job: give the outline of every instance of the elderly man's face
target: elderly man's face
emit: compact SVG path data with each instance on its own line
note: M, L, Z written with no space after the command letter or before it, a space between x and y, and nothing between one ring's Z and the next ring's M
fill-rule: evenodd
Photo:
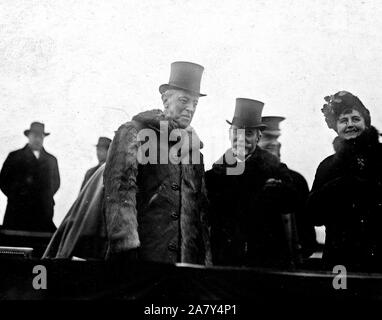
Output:
M280 158L280 152L281 144L278 140L278 136L266 134L264 132L258 144L262 149L267 151L279 158Z
M185 128L189 126L193 118L199 98L199 96L190 93L186 91L180 90L170 90L170 92L167 99L164 103L165 109L166 114L171 118L178 124L180 128Z
M239 159L244 159L248 155L254 152L255 150L261 134L260 130L256 128L239 128L233 124L230 129L229 133L231 144L232 149L234 154L236 154Z

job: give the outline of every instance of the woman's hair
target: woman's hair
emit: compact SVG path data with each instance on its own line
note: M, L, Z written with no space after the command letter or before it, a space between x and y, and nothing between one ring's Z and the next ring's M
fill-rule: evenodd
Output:
M360 99L349 92L345 91L340 91L335 94L324 98L326 102L321 110L325 117L325 120L329 128L334 129L336 132L337 126L337 121L340 115L344 113L348 113L353 110L357 110L365 120L366 127L369 128L371 124L371 119L369 110L364 106Z

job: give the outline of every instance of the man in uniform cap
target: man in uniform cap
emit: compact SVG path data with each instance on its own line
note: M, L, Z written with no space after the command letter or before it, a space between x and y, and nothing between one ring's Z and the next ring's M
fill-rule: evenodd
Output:
M298 244L303 258L309 257L314 251L317 245L316 240L316 236L314 226L309 221L308 217L304 211L306 202L309 194L309 187L304 177L299 173L288 168L291 177L298 196L293 212L294 212L295 223L297 234ZM281 148L281 144L278 140L281 134L280 123L286 118L278 116L266 116L261 119L267 126L266 130L263 131L263 134L259 142L260 147L274 155L280 160L281 156L280 152ZM286 167L286 164L281 164Z
M230 125L229 131L231 146L221 158L213 165L212 169L206 172L206 182L211 208L211 239L213 258L213 263L219 265L286 267L291 265L292 259L283 216L290 213L290 206L294 198L294 194L288 170L281 166L277 158L268 152L261 149L258 145L259 140L266 126L261 120L261 115L264 103L251 99L237 98L234 116L232 122L227 121ZM241 168L232 172L231 168Z
M99 137L98 142L96 146L97 157L98 159L98 164L94 167L90 168L86 173L83 182L81 186L81 191L91 176L98 170L101 165L105 163L107 156L107 154L111 141L112 140L106 137Z
M54 201L53 197L59 188L60 184L60 177L56 158L44 150L43 145L44 138L50 134L45 131L44 123L37 122L33 122L29 129L25 130L24 134L28 139L28 143L24 148L11 152L6 159L3 165L0 175L0 187L2 191L8 198L8 202L4 218L3 227L8 229L19 230L40 231L53 232L56 228L52 220L53 216Z

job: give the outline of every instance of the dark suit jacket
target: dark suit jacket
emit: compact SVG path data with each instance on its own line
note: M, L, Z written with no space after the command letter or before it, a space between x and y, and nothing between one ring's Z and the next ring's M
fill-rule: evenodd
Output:
M8 197L8 203L5 214L3 226L8 229L42 231L53 232L56 228L52 220L53 214L54 201L53 197L59 188L60 184L59 172L56 158L42 149L40 155L39 159L37 159L28 145L25 147L10 153L4 163L0 175L0 188L4 194Z
M293 211L296 196L288 169L272 154L257 147L254 153L246 160L244 172L240 175L228 175L226 170L229 165L225 162L226 155L233 154L230 149L223 157L223 164L219 161L213 165L212 169L206 172L206 183L210 202L211 222L211 236L213 259L215 265L266 266L283 267L289 265L290 260L282 215ZM266 187L266 181L271 178L283 180L279 187Z

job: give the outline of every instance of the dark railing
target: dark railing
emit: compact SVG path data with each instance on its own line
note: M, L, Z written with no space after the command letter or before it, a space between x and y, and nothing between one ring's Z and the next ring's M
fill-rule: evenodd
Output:
M192 265L171 265L155 263L115 263L100 261L40 260L36 259L10 259L0 258L0 299L38 299L58 300L67 299L101 299L108 300L113 299L154 301L226 300L232 300L239 301L250 300L258 302L277 301L320 301L320 303L337 301L349 303L353 301L382 300L382 274L350 273L346 274L346 289L336 289L333 283L336 275L330 272L306 270L292 270L288 271L275 269L220 267L207 267ZM37 289L32 285L36 276L45 276L41 273L34 273L36 267L46 269L47 289Z
M50 300L73 299L107 299L173 301L206 300L248 300L260 302L279 301L318 301L345 301L382 300L382 273L357 273L347 272L346 277L346 289L336 288L333 284L339 275L330 271L321 271L321 260L317 258L308 258L299 269L281 270L268 268L210 267L180 264L174 265L144 262L129 263L125 261L114 262L96 261L44 260L40 259L52 235L49 233L7 230L2 229L0 233L0 300L27 299L46 299ZM34 278L39 275L35 269L36 265L46 269L47 289L36 289L33 285Z

